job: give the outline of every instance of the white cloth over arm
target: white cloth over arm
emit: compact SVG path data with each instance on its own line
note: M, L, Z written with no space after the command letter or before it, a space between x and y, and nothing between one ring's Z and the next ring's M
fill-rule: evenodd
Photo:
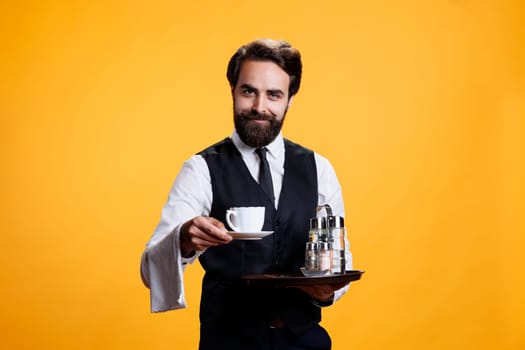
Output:
M187 263L191 263L197 258L198 254L188 259L182 257L180 251L180 241L179 230L183 223L197 216L209 215L211 204L211 188L208 168L203 158L199 156L194 156L186 162L175 180L166 203L162 211L161 219L142 256L141 263L141 274L144 284L150 289L151 311L156 312L172 310L186 307L184 292L183 273Z

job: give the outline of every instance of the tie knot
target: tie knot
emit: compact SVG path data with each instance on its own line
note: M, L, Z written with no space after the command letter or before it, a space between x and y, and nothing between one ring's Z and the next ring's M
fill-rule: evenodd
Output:
M269 150L265 147L260 147L262 148L257 148L255 152L256 152L261 159L266 159L266 154L268 151Z

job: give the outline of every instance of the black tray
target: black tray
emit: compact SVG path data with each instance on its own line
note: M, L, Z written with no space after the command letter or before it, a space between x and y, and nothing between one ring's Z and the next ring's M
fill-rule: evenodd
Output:
M324 276L306 277L302 275L293 275L271 274L247 275L241 276L248 286L261 287L278 287L301 286L309 285L332 284L350 283L348 282L359 280L364 271L360 270L350 270L343 274L336 274Z

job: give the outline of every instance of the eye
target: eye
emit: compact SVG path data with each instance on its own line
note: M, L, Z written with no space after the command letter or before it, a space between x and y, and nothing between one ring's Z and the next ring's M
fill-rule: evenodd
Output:
M256 92L255 89L246 87L241 90L241 93L245 96L251 96L255 95Z
M268 94L270 100L274 101L278 100L283 97L283 94L281 92L275 91L270 91Z

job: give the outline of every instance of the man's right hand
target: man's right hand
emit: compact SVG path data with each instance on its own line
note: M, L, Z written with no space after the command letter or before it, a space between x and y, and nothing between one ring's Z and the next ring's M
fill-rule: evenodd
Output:
M181 252L183 257L188 257L192 255L194 251L202 251L214 246L230 243L232 238L227 232L226 228L222 222L212 217L198 216L188 221L181 226L180 233Z

